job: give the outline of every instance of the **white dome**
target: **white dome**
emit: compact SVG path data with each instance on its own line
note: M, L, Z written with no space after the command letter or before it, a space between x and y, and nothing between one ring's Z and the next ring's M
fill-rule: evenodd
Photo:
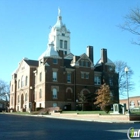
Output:
M39 57L39 60L44 57L59 57L58 52L54 50L54 45L52 41L48 46L46 51Z

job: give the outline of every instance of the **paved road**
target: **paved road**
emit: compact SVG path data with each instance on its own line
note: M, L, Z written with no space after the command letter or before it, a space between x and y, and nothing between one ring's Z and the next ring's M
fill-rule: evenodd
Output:
M128 123L109 123L89 122L79 121L69 120L55 119L39 117L23 116L14 115L0 114L0 140L128 140L126 133L128 129L128 128L133 127L136 129L140 129L140 123L136 123L132 124Z

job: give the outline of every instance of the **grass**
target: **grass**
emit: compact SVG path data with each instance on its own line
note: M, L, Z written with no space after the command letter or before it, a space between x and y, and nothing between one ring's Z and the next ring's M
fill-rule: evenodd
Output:
M73 113L82 114L86 114L84 115L89 114L98 114L105 115L109 115L112 111L107 114L106 112L102 111L62 111L62 114L70 114L68 113L73 114L71 113L75 114Z
M132 115L140 115L140 112L131 112Z
M111 111L107 114L106 112L102 111L62 111L62 114L75 114L76 113L80 115L81 113L82 115L86 114L84 115L89 114L99 114L104 115L108 115L113 111ZM33 112L30 112L32 113L26 112L13 112L13 114L18 114L21 115L19 114L24 115L29 115L27 114L34 115L39 114L39 112L37 111Z
M109 114L113 112L111 110L108 114L104 111L62 111L62 114L76 114L76 113L80 115L80 114L84 115L89 114L94 114L107 115L111 115ZM13 112L14 114L18 114L21 115L19 114L24 115L30 115L28 114L33 115L39 114L39 112L37 111L34 112L30 112L32 113L26 112ZM132 112L131 110L131 115L140 115L140 112Z

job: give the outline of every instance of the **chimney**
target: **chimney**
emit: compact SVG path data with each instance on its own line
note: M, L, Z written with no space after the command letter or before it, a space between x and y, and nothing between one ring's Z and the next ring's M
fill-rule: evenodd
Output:
M105 48L101 49L101 62L106 63L107 61L107 49L103 49Z
M87 46L87 55L93 63L94 60L93 59L93 46Z

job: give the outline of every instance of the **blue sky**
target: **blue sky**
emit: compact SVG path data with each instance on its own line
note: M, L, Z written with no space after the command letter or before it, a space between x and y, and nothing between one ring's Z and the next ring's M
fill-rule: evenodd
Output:
M139 70L140 50L140 46L132 45L131 42L132 39L138 39L137 37L128 32L124 31L117 27L120 24L124 23L124 16L129 13L132 8L140 7L140 0L50 0L0 0L0 67L0 79L8 82L10 81L12 72L18 67L18 63L25 57L37 60L40 55L44 52L47 46L48 40L48 35L50 31L50 27L56 23L58 11L58 7L60 7L63 22L70 31L71 33L71 52L76 55L80 55L86 52L86 46L90 45L94 46L94 64L98 61L100 57L100 50L105 47L108 51L108 56L112 61L121 60L127 62L134 72L133 79L135 84L135 88L131 93L130 91L130 96L135 96L140 95L140 74Z

